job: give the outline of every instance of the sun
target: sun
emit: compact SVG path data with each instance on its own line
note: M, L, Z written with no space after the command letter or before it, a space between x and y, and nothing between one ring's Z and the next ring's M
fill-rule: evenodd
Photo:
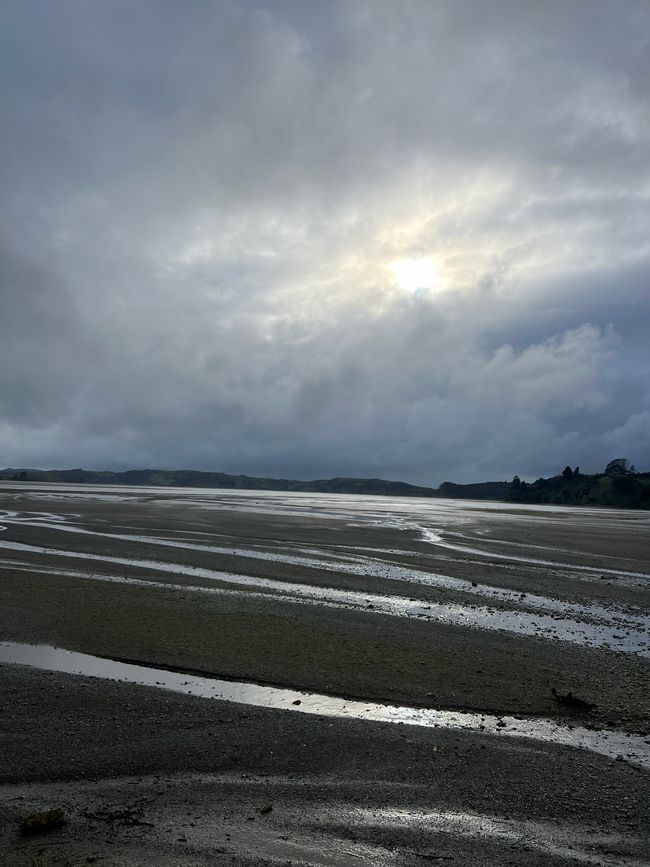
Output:
M403 291L414 292L420 289L432 289L437 285L439 277L437 269L432 259L425 257L423 258L411 258L398 260L392 264L391 269L395 276L397 283Z

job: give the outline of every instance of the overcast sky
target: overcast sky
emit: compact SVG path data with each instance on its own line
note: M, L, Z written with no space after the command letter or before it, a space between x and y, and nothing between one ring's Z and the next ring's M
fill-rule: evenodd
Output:
M650 471L650 2L644 0L28 0L2 0L0 7L0 466L123 468L182 467L307 478L340 475L379 476L428 483L549 475L569 464L596 471L619 455Z

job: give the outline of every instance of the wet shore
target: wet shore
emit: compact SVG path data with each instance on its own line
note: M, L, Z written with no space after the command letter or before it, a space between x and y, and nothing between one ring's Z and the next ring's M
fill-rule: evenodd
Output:
M515 509L488 504L239 493L3 487L0 499L0 641L45 645L177 671L384 704L554 723L616 738L631 732L643 750L648 738L647 674L648 515L589 510ZM1 663L3 847L15 860L30 854L16 835L17 816L29 806L65 802L71 821L59 834L61 857L99 856L106 863L287 863L417 864L439 855L460 864L635 863L641 862L647 772L624 753L608 756L564 744L484 732L309 715ZM148 799L145 826L90 819L78 806L85 799L109 812L130 796ZM569 691L597 707L572 707L559 702ZM258 813L266 800L274 804L269 815ZM189 829L183 809L197 815Z

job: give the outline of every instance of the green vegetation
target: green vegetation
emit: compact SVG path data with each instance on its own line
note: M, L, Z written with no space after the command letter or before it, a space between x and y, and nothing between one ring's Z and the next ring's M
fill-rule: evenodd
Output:
M548 478L540 478L529 484L515 476L509 487L508 495L504 499L513 502L543 504L598 506L634 509L650 509L650 473L637 473L634 467L623 457L610 462L603 473L590 475L580 473L579 466L572 470L567 466L561 474Z

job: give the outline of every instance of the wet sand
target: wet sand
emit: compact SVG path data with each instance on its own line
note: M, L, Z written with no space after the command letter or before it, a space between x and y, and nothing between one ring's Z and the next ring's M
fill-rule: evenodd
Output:
M648 750L648 630L649 514L526 508L488 504L304 495L3 485L0 496L0 641L47 645L177 671L391 705L508 717L604 731L613 740L629 732ZM562 744L490 733L316 716L172 693L159 689L0 663L2 847L18 865L43 844L51 864L98 855L102 864L206 863L421 864L436 858L462 864L642 863L647 772L629 755L608 756ZM71 818L66 828L34 843L16 836L16 820L31 808L64 804ZM551 689L573 692L599 707L579 710L557 704Z

